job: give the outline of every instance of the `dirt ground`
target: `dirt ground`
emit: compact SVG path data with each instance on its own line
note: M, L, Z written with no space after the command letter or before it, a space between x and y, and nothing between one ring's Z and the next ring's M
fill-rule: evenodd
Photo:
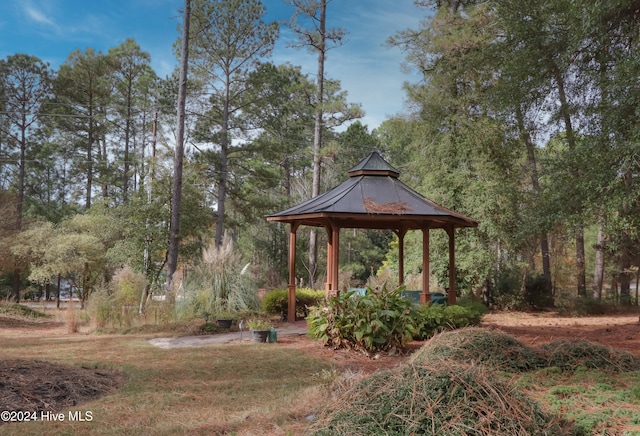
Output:
M11 410L45 410L56 411L106 395L122 385L124 381L122 374L97 368L72 367L37 361L0 361L0 397ZM640 324L638 314L579 318L562 317L553 312L535 313L524 313L498 312L485 315L482 326L499 330L515 337L527 345L537 345L557 339L584 339L640 356ZM389 355L384 353L371 358L363 354L344 350L334 350L304 336L290 336L279 338L278 346L295 348L320 359L327 360L341 370L370 372L395 366L402 363L408 354L420 347L424 342L415 341L410 343L406 353ZM49 334L57 335L66 333L63 322L25 320L0 315L0 328L7 334L25 336Z
M494 312L484 316L482 326L498 330L515 337L527 345L533 346L559 339L582 339L635 354L640 357L640 324L638 314L594 317L563 317L554 312L527 313L519 312ZM329 361L339 368L369 372L398 365L403 362L406 356L422 346L425 341L413 341L409 345L405 356L382 354L372 359L362 354L344 350L333 350L305 337L284 337L278 343L304 350L304 352Z

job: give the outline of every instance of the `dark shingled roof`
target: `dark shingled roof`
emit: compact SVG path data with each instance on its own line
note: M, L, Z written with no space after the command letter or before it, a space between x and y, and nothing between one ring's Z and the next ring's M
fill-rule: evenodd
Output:
M426 198L407 186L398 179L399 171L384 160L378 152L374 151L349 171L349 179L325 193L280 212L267 216L268 221L297 222L304 225L323 226L329 218L344 228L404 228L443 227L450 225L457 227L475 227L478 223L474 220L463 215L445 208Z

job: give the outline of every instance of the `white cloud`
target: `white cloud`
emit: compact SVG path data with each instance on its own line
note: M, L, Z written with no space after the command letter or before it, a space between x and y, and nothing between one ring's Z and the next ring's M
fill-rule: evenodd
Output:
M52 20L48 16L42 9L30 2L25 2L27 3L23 3L23 11L27 17L27 18L40 24L44 24L52 27L58 30L58 25Z

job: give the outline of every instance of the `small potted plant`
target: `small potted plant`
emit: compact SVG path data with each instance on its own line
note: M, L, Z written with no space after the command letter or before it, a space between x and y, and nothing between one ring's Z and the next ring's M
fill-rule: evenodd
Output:
M217 314L216 315L216 322L219 327L223 328L228 329L232 326L233 320L234 319L232 315L226 312L222 312Z
M261 319L251 319L247 321L247 326L250 331L252 331L252 338L254 342L267 342L269 337L270 332L272 327L268 321Z

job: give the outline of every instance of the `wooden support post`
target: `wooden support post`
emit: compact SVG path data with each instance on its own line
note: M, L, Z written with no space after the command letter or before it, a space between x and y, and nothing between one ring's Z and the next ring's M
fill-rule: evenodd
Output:
M451 305L455 305L457 301L456 290L456 277L455 254L455 230L453 226L446 228L449 238L449 281L448 304Z
M431 296L430 291L430 233L429 235L430 229L427 227L422 229L423 235L423 257L422 280L422 292L420 295L420 300L421 304L425 304L430 303Z
M399 278L399 286L403 286L405 277L404 270L404 238L406 231L403 229L399 229L396 233L398 237L399 247L398 256Z
M332 270L332 285L333 295L339 295L339 242L340 228L336 226L333 228L332 237L333 261L331 266Z
M325 227L327 234L327 264L325 288L325 299L328 301L332 296L332 292L333 284L334 280L332 276L333 272L334 255L333 244L333 227Z
M296 321L295 317L296 311L296 281L295 270L296 248L296 237L297 225L292 222L289 238L289 274L288 297L288 306L287 321L292 324Z

